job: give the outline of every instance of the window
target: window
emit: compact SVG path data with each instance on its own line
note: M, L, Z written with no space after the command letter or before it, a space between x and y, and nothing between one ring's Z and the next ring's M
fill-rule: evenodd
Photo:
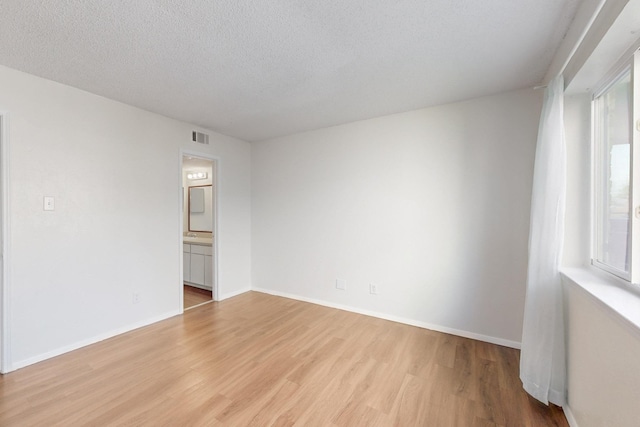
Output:
M640 191L640 172L634 175L634 163L636 170L640 171L640 160L634 160L639 154L640 142L633 143L638 138L634 123L634 102L639 105L637 97L638 86L635 82L634 62L639 62L635 59L613 77L607 81L600 91L596 92L593 99L594 125L593 129L594 151L594 226L592 263L597 266L628 281L639 282L640 274L639 268L634 269L634 259L640 258L640 244L634 249L634 233L640 235L640 228L634 231L633 206L640 205L640 198L634 196L634 187Z

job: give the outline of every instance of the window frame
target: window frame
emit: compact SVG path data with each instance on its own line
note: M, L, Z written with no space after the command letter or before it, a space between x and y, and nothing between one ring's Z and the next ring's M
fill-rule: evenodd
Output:
M640 171L640 121L638 117L640 110L640 58L640 50L636 50L630 57L612 70L592 94L591 108L592 162L591 239L591 264L596 267L623 280L637 285L640 284L640 173L634 173L634 169ZM608 92L628 71L630 75L631 104L630 137L629 206L629 229L627 239L627 253L629 258L628 271L624 271L603 262L598 259L600 240L600 223L602 219L602 206L599 202L604 189L602 184L604 146L602 142L601 115L601 108L602 96Z

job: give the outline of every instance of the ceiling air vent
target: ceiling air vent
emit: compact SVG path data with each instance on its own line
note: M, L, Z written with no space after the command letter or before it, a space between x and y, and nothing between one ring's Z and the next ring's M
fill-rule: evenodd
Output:
M205 134L201 132L193 131L192 134L192 141L197 143L204 144L209 144L209 135Z

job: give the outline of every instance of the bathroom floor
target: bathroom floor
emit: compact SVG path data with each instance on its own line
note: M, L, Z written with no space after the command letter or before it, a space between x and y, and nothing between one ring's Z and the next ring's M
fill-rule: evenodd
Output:
M198 288L187 285L184 285L184 310L195 306L212 300L212 292Z

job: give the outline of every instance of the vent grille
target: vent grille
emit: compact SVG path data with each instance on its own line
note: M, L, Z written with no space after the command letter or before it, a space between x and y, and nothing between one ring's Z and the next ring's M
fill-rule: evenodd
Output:
M206 134L201 132L193 131L192 134L192 141L197 143L204 144L209 144L209 135Z

